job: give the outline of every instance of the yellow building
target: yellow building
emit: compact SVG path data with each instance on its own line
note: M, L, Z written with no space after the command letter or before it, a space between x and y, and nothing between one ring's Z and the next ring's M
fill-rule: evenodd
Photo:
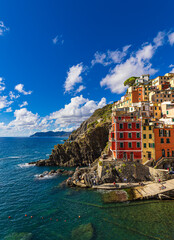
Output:
M147 124L145 121L149 119L143 119L144 123L142 127L142 148L143 152L142 163L144 163L148 160L152 160L153 158L155 161L155 147L154 130L153 132L154 127L153 125L149 125L148 121Z

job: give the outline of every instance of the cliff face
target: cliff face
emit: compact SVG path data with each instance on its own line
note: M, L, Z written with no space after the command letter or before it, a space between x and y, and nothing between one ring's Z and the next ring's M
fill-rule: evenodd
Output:
M50 166L56 165L57 166L87 166L100 156L108 141L108 137L109 131L111 124L111 111L112 105L110 104L100 109L96 110L92 116L88 120L84 121L78 129L72 133L67 141L63 144L59 144L55 146L48 160L42 160L37 162L36 165L41 166L45 165Z

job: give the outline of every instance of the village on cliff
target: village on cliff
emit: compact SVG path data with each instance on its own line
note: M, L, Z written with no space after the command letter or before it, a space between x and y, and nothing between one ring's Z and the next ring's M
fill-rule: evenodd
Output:
M104 202L112 202L155 198L160 199L174 199L174 73L167 73L163 76L159 76L151 80L149 75L143 75L139 77L131 77L124 82L124 86L128 86L126 93L119 101L107 106L100 110L105 117L101 117L94 113L88 121L83 123L81 127L75 131L75 135L80 132L80 140L69 140L64 144L59 145L55 147L48 160L41 160L35 163L38 166L52 166L54 165L67 167L72 162L76 167L81 161L81 166L76 168L75 172L59 169L40 175L41 178L47 175L58 175L62 174L71 176L61 184L61 186L80 187L84 188L88 187L93 189L112 190L105 194ZM98 158L94 158L90 163L89 156L95 154L98 148ZM101 146L99 142L106 137L104 144L105 148L100 150ZM98 143L94 138L98 134ZM81 135L82 127L86 129ZM95 114L98 118L93 118ZM67 159L71 159L68 163ZM74 161L79 158L79 161Z

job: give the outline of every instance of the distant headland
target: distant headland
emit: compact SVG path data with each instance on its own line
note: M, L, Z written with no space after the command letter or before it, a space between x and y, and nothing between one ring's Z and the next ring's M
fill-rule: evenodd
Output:
M49 131L45 132L37 132L29 137L70 137L68 136L72 133L71 132L59 131L56 132L52 131Z

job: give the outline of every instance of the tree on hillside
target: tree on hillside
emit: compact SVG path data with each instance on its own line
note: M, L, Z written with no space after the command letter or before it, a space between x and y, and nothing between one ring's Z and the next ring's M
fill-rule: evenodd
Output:
M124 86L129 86L129 87L134 85L135 81L138 77L135 77L133 76L129 78L124 82Z

